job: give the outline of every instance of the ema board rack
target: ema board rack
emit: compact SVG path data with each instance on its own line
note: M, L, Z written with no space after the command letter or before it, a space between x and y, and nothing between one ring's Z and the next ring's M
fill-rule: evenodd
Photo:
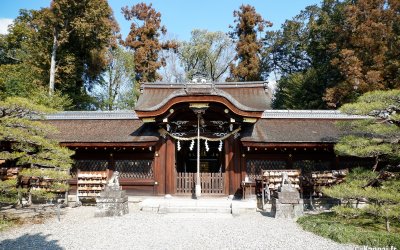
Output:
M77 192L79 197L82 198L94 198L100 195L100 192L105 189L104 188L107 183L108 171L78 171L77 178Z
M262 174L262 178L263 182L267 184L269 189L272 190L276 190L281 186L282 182L282 177L283 173L287 173L288 178L291 183L296 189L300 189L300 180L301 170L299 169L289 169L285 170L263 170L261 174Z

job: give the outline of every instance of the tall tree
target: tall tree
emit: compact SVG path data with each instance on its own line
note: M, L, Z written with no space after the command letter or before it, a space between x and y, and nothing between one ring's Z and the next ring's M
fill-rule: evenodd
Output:
M57 72L57 77L54 82L61 84L59 88L68 93L74 101L77 108L86 108L78 105L82 98L87 99L86 89L90 90L99 79L107 64L106 55L108 47L115 43L113 34L118 27L114 19L112 10L106 0L86 0L88 1L53 0L47 13L45 21L49 23L51 38L51 63L57 63L57 67L53 64L48 68L53 69ZM60 60L57 60L56 52L59 56Z
M265 69L268 71L264 73L266 74L270 73L271 71L280 76L286 76L293 73L299 72L303 72L311 66L312 60L307 52L310 44L310 30L314 24L320 10L317 6L308 6L291 20L286 20L280 30L266 32L263 50L263 60L266 65Z
M165 35L167 31L165 27L161 25L161 13L152 8L152 4L139 3L130 8L127 6L121 9L125 19L132 22L130 29L130 31L123 44L134 51L134 61L136 76L136 80L141 83L144 82L153 82L161 79L161 75L156 72L160 67L165 65L165 60L159 58L159 51L176 47L176 43L172 42L160 43L160 35L163 34Z
M32 177L37 178L42 181L44 179L51 179L49 186L50 190L68 190L68 186L65 181L69 178L68 170L70 169L72 162L71 156L73 151L60 146L58 142L48 139L48 135L55 132L54 128L42 123L43 115L54 110L35 104L30 100L17 97L13 97L0 102L0 140L3 149L0 153L0 159L11 161L22 169L19 173L20 176ZM19 184L17 180L12 180L8 181L0 181L0 198L9 202L16 202L17 194L22 191L16 189ZM45 190L26 190L29 194L41 197L51 197L51 194Z
M400 62L399 43L398 39L399 35L398 24L400 20L400 2L389 0L360 0L350 2L343 8L343 25L337 26L335 30L337 38L335 43L330 44L337 52L335 58L332 59L331 64L339 70L341 76L336 84L327 90L325 95L325 99L330 106L336 107L346 102L355 100L354 91L359 95L366 92L374 90L381 90L391 88L400 88L400 72L394 69L399 68Z
M230 66L231 76L230 80L249 81L254 81L263 80L261 75L262 71L260 54L262 46L261 38L257 36L257 32L263 32L266 27L271 27L272 23L264 19L261 15L257 13L254 7L249 5L241 5L238 11L234 11L235 21L236 25L230 35L237 42L236 47L237 56L236 57L237 63Z
M232 40L227 35L222 32L212 32L205 30L194 29L191 34L191 40L188 42L183 42L179 44L178 54L186 74L186 78L190 80L194 74L201 73L214 82L224 80L229 70L230 65L234 59L234 49Z
M105 59L105 54L108 47L115 43L114 32L117 26L110 8L106 0L69 1L63 0L54 0L48 8L28 11L22 10L9 30L11 32L6 36L5 53L8 60L7 64L18 64L27 71L31 71L33 81L30 85L49 87L49 75L52 70L54 89L59 90L71 98L75 109L81 109L90 108L91 100L88 93L95 83L99 81L107 63ZM53 92L53 87L48 91Z
M104 81L95 88L96 96L98 100L98 105L101 110L132 109L133 108L139 95L139 87L135 79L135 74L133 60L134 62L133 54L118 45L117 47L112 48L108 51L107 56L108 63L106 71L104 75Z
M273 56L272 69L279 70L281 74L284 86L278 88L278 92L287 86L287 79L291 78L290 74L308 74L311 70L316 72L315 82L305 81L302 88L309 89L313 86L319 88L313 90L319 101L315 102L312 108L337 108L346 103L355 101L358 96L370 90L399 88L399 39L399 2L388 0L367 0L353 1L323 0L321 7L308 7L290 22L285 23L282 31L274 33L267 39L266 50L269 57ZM304 102L303 98L309 97L309 93L305 91L298 101L298 105ZM278 100L277 104L284 104L278 108L286 108L283 101ZM283 96L278 93L277 97Z

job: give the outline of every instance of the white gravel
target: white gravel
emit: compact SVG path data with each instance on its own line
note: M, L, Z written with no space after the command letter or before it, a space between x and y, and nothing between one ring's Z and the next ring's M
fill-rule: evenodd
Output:
M138 211L136 206L130 205L130 214L120 217L94 218L94 207L84 207L68 209L59 222L54 218L43 224L26 225L0 233L0 249L111 249L115 250L124 249L354 249L353 246L339 244L302 230L295 222L267 217L259 213L250 213L234 217L228 214L160 214Z

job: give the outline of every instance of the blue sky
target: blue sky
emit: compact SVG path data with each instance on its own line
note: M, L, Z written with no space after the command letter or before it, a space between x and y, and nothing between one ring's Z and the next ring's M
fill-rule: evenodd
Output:
M196 28L205 29L211 31L221 31L225 32L229 31L229 25L233 25L233 11L239 9L240 4L249 4L255 7L257 12L261 14L266 19L274 23L273 29L278 29L286 19L290 19L297 14L308 5L319 4L321 0L255 0L251 1L227 0L159 0L149 1L109 0L109 3L113 9L118 22L120 26L123 37L125 37L129 31L129 22L125 21L121 13L121 7L126 6L131 6L140 2L152 3L154 8L162 14L162 22L167 28L169 34L174 38L187 41L190 37L190 31ZM3 33L6 26L18 15L19 9L36 9L49 6L51 0L2 0L0 4L0 33Z

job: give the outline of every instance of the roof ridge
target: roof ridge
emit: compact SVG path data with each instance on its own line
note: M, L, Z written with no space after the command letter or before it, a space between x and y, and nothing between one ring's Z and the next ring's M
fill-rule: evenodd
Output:
M337 119L362 119L371 118L370 116L354 115L343 113L339 110L264 110L264 111L261 118L311 118L330 119L328 118Z
M46 119L51 120L65 120L69 119L71 120L100 119L107 119L105 120L111 119L109 120L116 119L138 119L138 118L135 111L131 110L121 110L105 111L97 110L95 111L62 111L57 113L46 115Z

